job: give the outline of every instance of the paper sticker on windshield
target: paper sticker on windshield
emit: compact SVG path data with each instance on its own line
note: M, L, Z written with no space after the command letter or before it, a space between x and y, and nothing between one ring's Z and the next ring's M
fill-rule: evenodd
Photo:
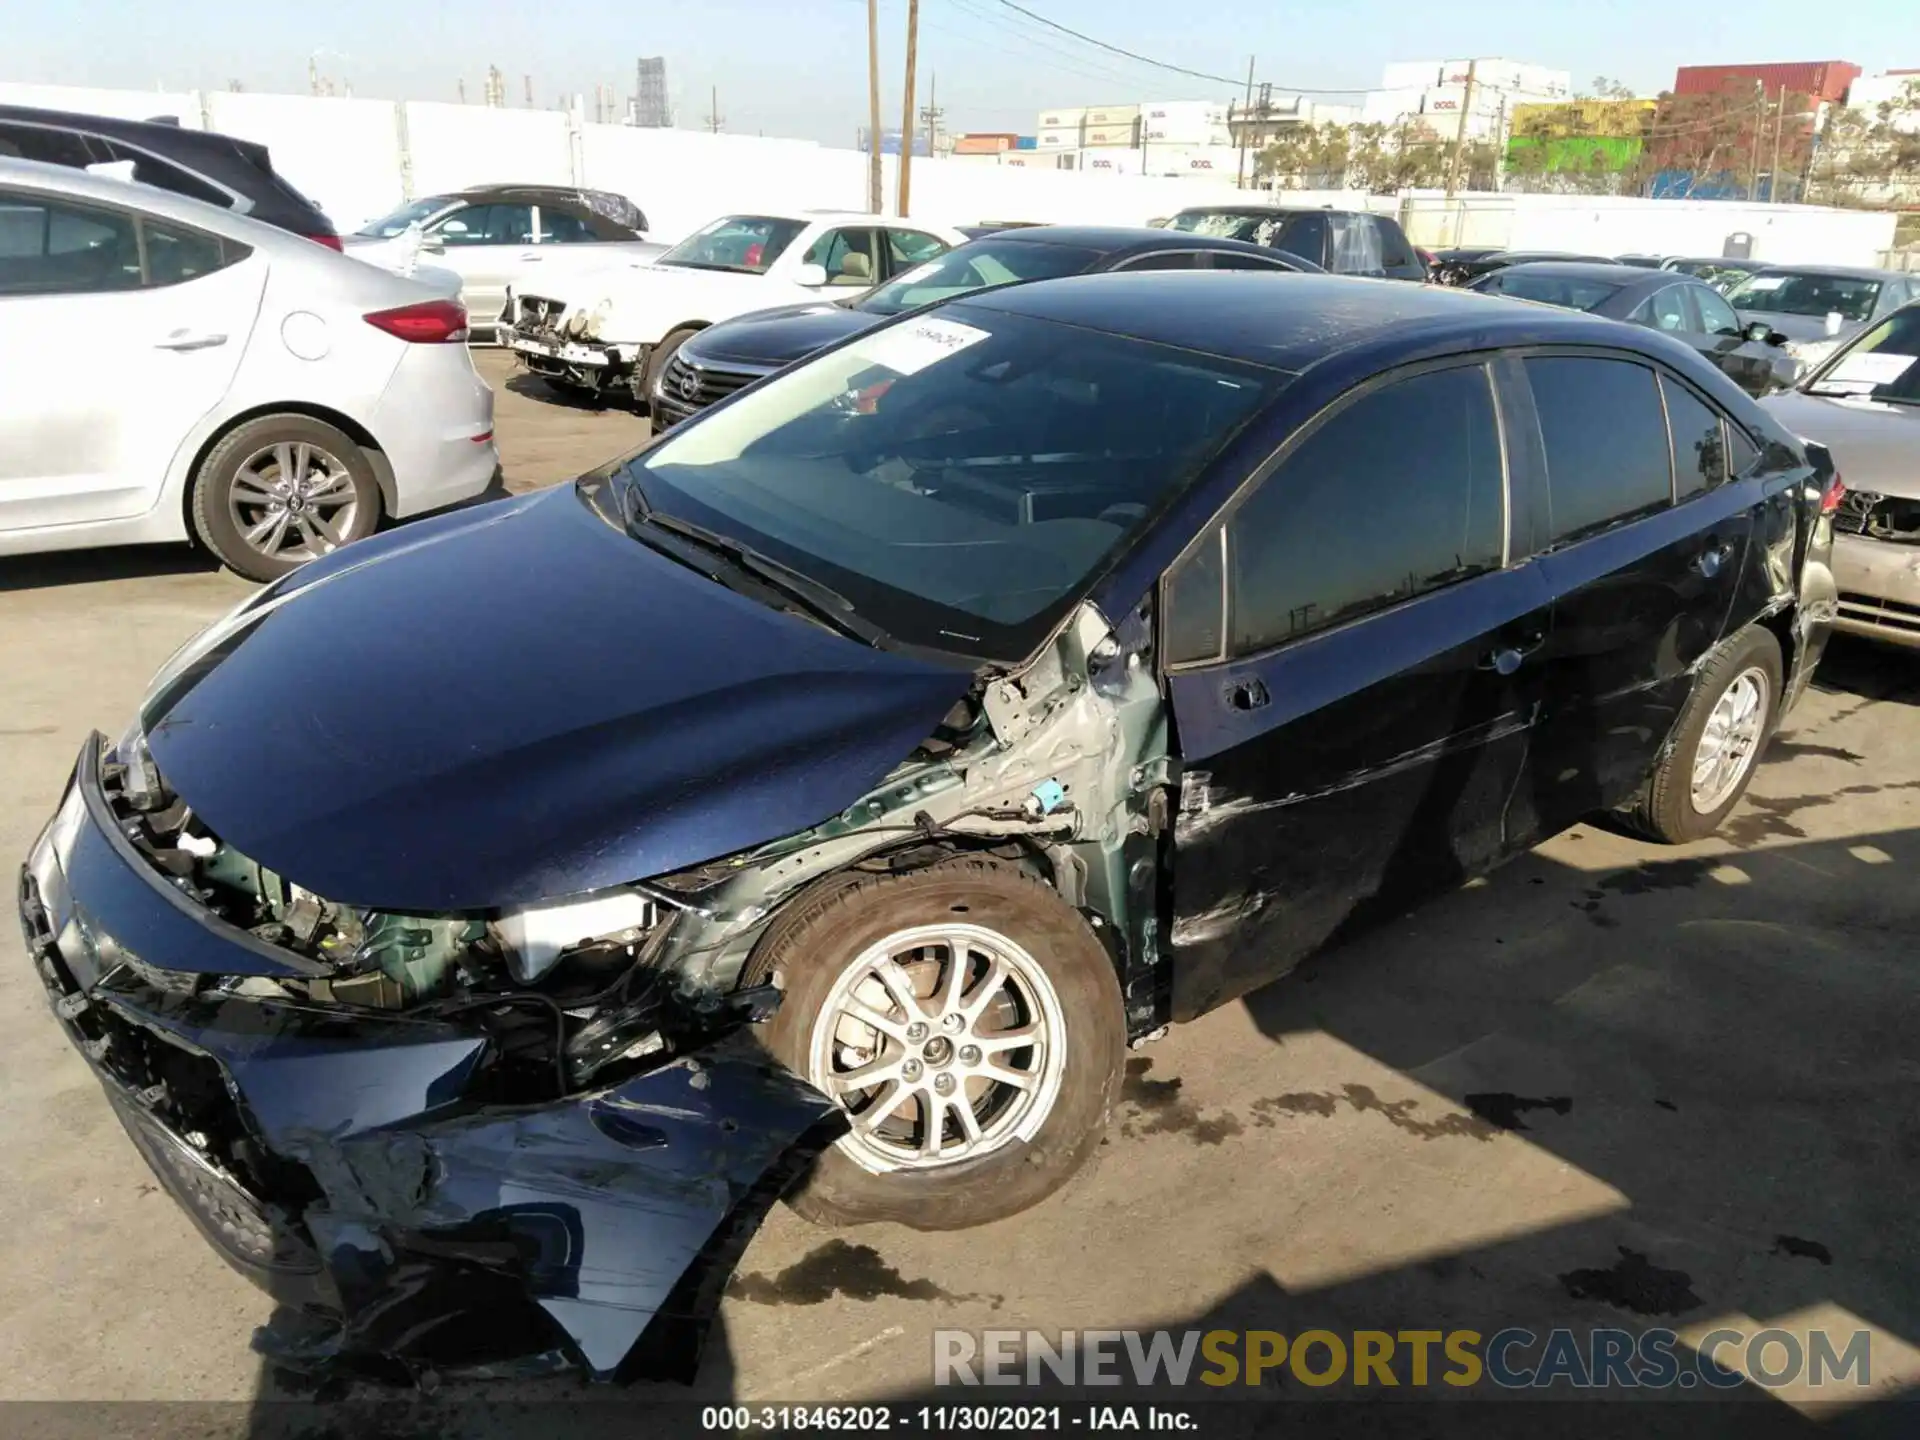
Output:
M1916 362L1919 357L1889 353L1868 351L1851 353L1845 357L1823 378L1827 381L1857 383L1873 387L1891 384L1901 378Z
M1748 292L1770 292L1781 288L1791 276L1757 276L1749 280L1743 288Z
M876 336L864 347L867 358L902 375L912 375L933 364L953 356L990 337L990 333L974 327L935 317L896 326Z

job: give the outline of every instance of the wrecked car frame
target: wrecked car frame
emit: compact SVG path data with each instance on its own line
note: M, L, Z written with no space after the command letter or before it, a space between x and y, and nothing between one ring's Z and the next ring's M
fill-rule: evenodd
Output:
M245 602L168 664L126 736L90 742L20 881L28 944L56 1011L160 1179L226 1257L284 1303L260 1344L285 1362L423 1369L566 1363L604 1380L688 1369L727 1268L782 1191L810 1218L951 1228L1022 1210L1066 1182L1098 1142L1127 1045L1248 991L1359 921L1482 871L1596 808L1633 807L1656 833L1712 828L1737 800L1754 750L1733 751L1706 810L1652 806L1655 775L1689 773L1727 696L1759 695L1762 727L1803 690L1832 620L1830 475L1720 374L1654 333L1442 291L1326 279L1155 274L1020 285L871 330L709 411L607 474L349 546ZM1494 562L1279 641L1238 644L1233 527L1274 476L1369 397L1439 376L1503 417ZM1545 350L1631 364L1691 392L1760 453L1752 472L1580 544L1552 544L1546 466L1514 428L1534 404L1519 356ZM670 507L794 425L805 443L753 503L800 503L824 435L845 448L821 493L893 522L925 595L892 591L851 566L887 540L862 539L812 572ZM996 610L993 565L1007 588L1056 576L1038 609ZM922 435L915 416L964 413L983 385L989 420ZM943 526L969 558L942 578L925 542ZM340 632L358 636L351 667L314 666ZM1607 690L1593 691L1595 634L1608 645Z

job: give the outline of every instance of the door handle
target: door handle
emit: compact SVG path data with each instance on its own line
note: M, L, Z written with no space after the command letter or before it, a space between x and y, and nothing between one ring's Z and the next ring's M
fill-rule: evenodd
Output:
M1485 654L1480 662L1479 668L1493 671L1502 677L1514 675L1527 657L1540 649L1545 639L1544 633L1535 633L1528 636L1504 642Z
M1242 711L1250 711L1262 708L1270 702L1270 694L1264 683L1256 677L1229 685L1225 690L1226 702L1231 708Z
M226 334L191 330L182 328L174 331L155 343L157 348L181 352L217 347L225 344L228 338Z
M1722 544L1707 549L1694 558L1693 567L1701 576L1711 579L1718 574L1731 554L1733 547L1729 544Z

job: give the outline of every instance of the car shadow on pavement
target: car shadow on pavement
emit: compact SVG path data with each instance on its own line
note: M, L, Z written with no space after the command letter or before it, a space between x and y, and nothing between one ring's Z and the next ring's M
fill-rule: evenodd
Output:
M574 389L551 383L539 376L523 372L512 375L502 382L504 388L516 395L551 406L585 412L594 412L628 408L625 396L619 393L609 394Z
M1920 704L1920 651L1884 644L1853 635L1834 635L1815 673L1813 688L1827 693L1855 695L1866 701L1889 701L1913 705Z
M57 586L172 575L214 573L222 567L210 554L186 543L110 547L53 552L0 558L0 592L48 588Z

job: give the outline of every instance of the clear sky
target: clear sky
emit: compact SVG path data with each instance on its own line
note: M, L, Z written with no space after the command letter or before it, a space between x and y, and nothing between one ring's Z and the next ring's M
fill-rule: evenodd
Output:
M531 75L537 105L606 82L629 94L636 55L664 54L680 125L704 125L715 85L726 128L849 144L866 114L865 0L304 0L0 0L0 79L125 87L220 88L236 78L250 91L304 91L309 56L362 97L454 100L460 78L475 102L490 63L507 74L510 105L522 104L523 76ZM1603 74L1650 94L1669 86L1677 64L1847 58L1870 72L1920 64L1920 4L1915 0L1856 0L1815 7L1802 0L1544 0L1510 5L1436 4L1431 0L1020 0L1031 10L1100 39L1207 74L1240 77L1254 55L1257 77L1281 89L1376 85L1384 62L1492 54L1570 70L1578 87ZM920 92L935 75L948 129L1030 131L1041 107L1169 99L1228 99L1231 88L1106 55L1021 17L997 0L921 0ZM883 111L887 128L898 126L907 0L881 0Z

